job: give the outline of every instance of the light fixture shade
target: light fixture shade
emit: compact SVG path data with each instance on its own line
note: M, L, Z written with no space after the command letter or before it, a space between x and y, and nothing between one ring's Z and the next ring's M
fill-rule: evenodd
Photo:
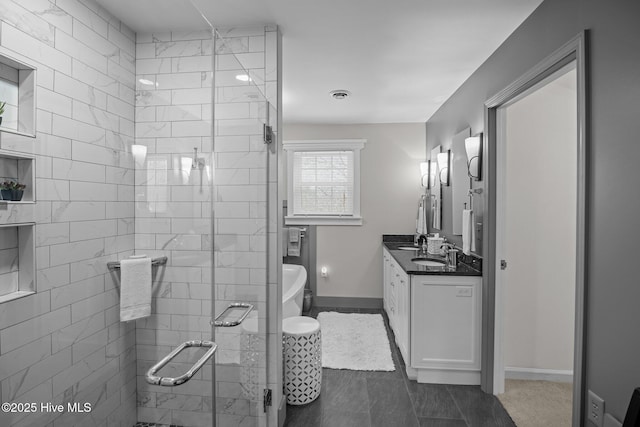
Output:
M425 162L421 162L420 164L421 178L421 186L424 188L428 188L430 187L429 182L429 171L430 163L431 162L427 161Z
M439 173L440 182L444 185L449 186L450 184L449 179L450 173L450 150L445 151L447 152L439 153L437 156L438 167Z
M476 180L481 180L481 162L482 140L482 134L478 134L478 135L466 138L465 141L465 149L467 157L468 175L472 178Z
M144 164L146 159L147 151L147 146L144 145L134 144L131 146L131 150L135 161L136 166L142 167Z

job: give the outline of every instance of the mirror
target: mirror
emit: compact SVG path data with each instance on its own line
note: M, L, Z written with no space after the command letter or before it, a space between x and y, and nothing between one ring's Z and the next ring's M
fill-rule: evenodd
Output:
M470 179L468 175L467 157L465 145L465 140L471 136L471 129L467 128L454 136L452 141L451 156L452 155L450 177L452 189L452 235L462 235L462 215L466 202L468 209L469 199Z
M437 160L437 156L441 151L441 146L439 145L431 149L430 158L430 186L429 201L431 216L430 227L433 229L441 229L441 189Z

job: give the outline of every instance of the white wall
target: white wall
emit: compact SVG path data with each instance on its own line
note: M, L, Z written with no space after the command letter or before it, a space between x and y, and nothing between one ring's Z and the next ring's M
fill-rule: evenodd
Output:
M577 131L576 73L575 69L507 108L506 143L507 147L506 232L507 257L509 264L506 274L505 307L505 367L532 368L552 370L572 370L575 292L575 262Z
M321 278L318 271L309 273L317 276L317 296L373 298L382 298L382 281L381 244L382 234L414 234L418 200L421 193L419 163L425 160L425 127L423 123L407 124L312 125L284 125L284 140L359 138L367 138L367 143L361 153L361 210L363 218L363 226L317 226L317 269L327 265L330 275L326 278Z

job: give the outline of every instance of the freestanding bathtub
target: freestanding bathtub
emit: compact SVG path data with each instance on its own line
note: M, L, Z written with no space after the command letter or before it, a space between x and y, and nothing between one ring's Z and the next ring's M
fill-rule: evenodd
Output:
M283 319L294 316L300 316L302 313L304 290L307 278L307 271L302 265L283 264L283 273L282 277L283 287Z

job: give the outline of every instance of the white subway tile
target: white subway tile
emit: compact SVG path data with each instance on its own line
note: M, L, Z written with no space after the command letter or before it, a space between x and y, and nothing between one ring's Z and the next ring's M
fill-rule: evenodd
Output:
M39 293L49 289L69 284L70 280L70 268L68 264L47 268L45 268L38 262L37 281L37 288ZM47 247L47 261L49 257L49 247Z
M130 119L134 117L134 106L131 104L123 101L118 98L115 98L109 95L107 102L107 110L118 116L123 118Z
M207 55L208 56L195 56L191 57L171 58L171 67L170 72L177 73L189 72L202 71L212 71L212 57ZM156 73L167 72L169 71L156 71Z
M108 37L108 24L106 21L77 0L56 0L56 5L81 22L91 28L91 29L104 37Z
M159 74L156 77L156 86L163 90L168 89L178 89L201 88L202 84L202 76L201 72L193 72L189 73L181 73Z
M89 202L71 201L69 202L51 202L51 214L53 222L67 222L102 219L105 219L105 202Z
M103 92L94 88L93 86L86 84L65 74L59 72L55 72L54 87L56 92L69 97L92 105L97 108L106 109L107 101L107 95Z
M87 337L97 332L101 329L105 328L105 319L104 312L99 312L88 319L80 321L63 328L57 330L52 333L52 352L55 353L62 350ZM64 308L70 310L70 305Z
M118 63L116 63L114 59L108 60L107 69L107 75L117 80L121 85L125 85L131 89L135 89L135 75L134 71L131 71L126 68L126 62L124 67Z
M212 134L211 122L206 120L199 120L195 121L191 121L171 122L171 136L176 137L208 136Z
M202 119L201 114L202 109L200 105L181 105L179 106L160 106L156 107L156 120L160 122L167 121L175 122L176 121L194 121Z
M73 72L66 74L71 74L73 78L78 80L90 86L114 96L119 96L119 84L117 80L111 77L106 74L106 58L103 60L105 61L104 70L97 70L74 58L73 61Z
M53 178L57 179L66 180L96 182L98 183L105 182L105 166L92 163L87 163L79 161L73 161L65 159L57 159L53 158Z
M141 59L139 56L136 61L136 74L138 74L138 78L141 78L141 75L150 74L158 74L165 73L178 72L175 70L172 71L172 61L176 59L166 58L159 58L151 57L153 58ZM190 70L193 71L200 71L198 70Z
M118 235L118 225L116 220L101 220L97 221L82 221L74 222L69 224L70 230L70 241L73 242L81 240L94 239L105 237L114 236Z
M166 42L160 41L155 44L155 56L159 58L164 57L175 57L196 56L200 56L202 53L202 44L200 40L195 40L191 41L184 41Z
M1 354L5 354L23 345L47 335L70 324L70 307L64 307L62 308L42 315L2 330L0 332L0 338L2 342Z
M25 1L20 1L20 5L34 14L38 16L54 26L70 34L72 33L72 17L64 11L52 3L48 0L29 0Z
M171 94L172 105L197 104L206 104L211 103L212 97L211 90L199 88L195 89L175 89L171 91L172 95Z
M36 182L36 189L38 200L62 201L69 200L69 182L67 181L50 179L38 179Z
M74 58L74 68L77 61L81 62L98 71L106 74L107 70L107 57L96 51L80 41L60 30L56 30L55 47L59 51L65 53Z
M119 48L132 55L135 55L135 40L132 39L135 38L134 33L126 28L123 24L121 27L121 32L112 27L109 27L108 34L108 39L115 45Z
M69 243L69 223L51 223L49 224L36 224L36 246L45 246L65 243Z
M32 37L10 25L3 24L1 27L1 35L2 45L7 48L44 64L56 70L61 71L67 74L71 74L71 57L60 51Z
M117 186L114 184L105 184L92 182L70 181L70 198L75 201L118 201L117 192Z
M53 117L53 132L55 136L72 139L78 141L89 142L93 144L104 144L105 134L105 129L76 120L54 114Z

